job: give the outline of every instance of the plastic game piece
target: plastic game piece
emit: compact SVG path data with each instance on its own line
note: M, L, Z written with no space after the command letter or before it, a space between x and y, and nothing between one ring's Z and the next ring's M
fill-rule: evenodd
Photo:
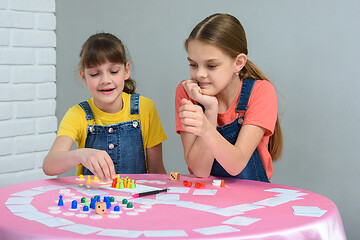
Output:
M121 180L118 178L117 177L115 188L119 189L121 184L120 181L123 181Z
M183 183L184 186L187 186L188 185L188 181L184 180Z
M187 182L187 187L191 187L192 186L192 182Z
M89 174L87 177L86 183L91 183L91 178Z
M110 198L110 202L114 202L115 200L115 199L112 195Z
M205 187L205 183L203 182L201 182L201 187Z
M114 178L112 182L112 183L111 187L114 188L116 188L117 178Z
M88 206L89 208L89 201L86 197L85 199L84 206Z
M58 206L64 206L63 200L63 196L61 194L59 197Z
M104 202L96 202L95 206L95 210L96 214L105 214L106 212L106 203Z
M89 206L85 205L84 204L82 212L83 211L84 212L88 212L89 210Z
M84 175L82 174L79 175L79 180L84 180Z
M111 207L110 197L106 197L106 200L104 201L106 204L106 208L108 209L112 208Z
M221 180L220 188L221 187L225 187L224 180Z
M77 201L75 200L72 201L71 209L77 209Z
M94 181L98 182L99 180L97 176L94 176L93 181Z
M134 182L134 186L136 189L136 184L135 179L132 179L132 181Z
M124 182L121 178L120 181L119 189L124 189Z
M85 203L85 197L82 197L81 199L81 203Z
M96 199L95 198L91 198L90 208L95 209Z
M133 189L135 189L135 181L136 180L132 179L130 188Z
M126 207L129 208L133 208L133 204L130 202L128 202Z
M114 209L114 211L118 212L119 210L120 212L120 207L119 206L115 206Z
M181 180L180 179L180 173L178 172L171 172L169 176L170 178L170 180L175 181Z
M126 188L129 188L130 190L131 186L131 181L128 177L127 180Z
M127 204L128 203L127 199L123 199L122 202L122 204Z
M201 183L197 182L196 181L195 186L196 188L200 188L201 187Z

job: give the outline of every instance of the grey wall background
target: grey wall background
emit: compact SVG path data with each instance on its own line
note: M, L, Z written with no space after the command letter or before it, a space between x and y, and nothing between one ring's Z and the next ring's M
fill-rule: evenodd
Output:
M317 1L273 0L242 1L236 0L219 1L215 0L108 0L104 1L88 0L56 0L57 34L57 115L59 122L68 108L81 101L90 97L87 88L83 86L76 72L81 46L88 36L100 31L115 33L129 49L133 64L131 76L138 82L137 92L154 100L169 140L163 144L163 154L167 172L176 171L187 173L180 137L175 133L174 106L175 89L178 83L189 76L187 58L183 43L193 27L208 15L218 12L229 13L236 16L242 23L247 33L249 53L248 57L269 76L278 91L281 123L285 140L283 158L274 164L274 174L272 182L309 190L323 195L333 200L340 210L348 239L357 239L359 232L358 228L359 204L360 197L358 172L360 168L359 153L360 87L359 47L360 37L360 0L321 0ZM72 170L64 175L75 174Z

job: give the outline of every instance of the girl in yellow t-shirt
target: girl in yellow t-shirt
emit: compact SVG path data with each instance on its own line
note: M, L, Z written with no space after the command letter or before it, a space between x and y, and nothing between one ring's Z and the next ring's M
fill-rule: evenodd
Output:
M77 174L93 174L103 181L110 181L119 173L166 173L162 158L162 142L167 138L161 124L154 102L135 93L135 81L130 78L130 64L126 57L125 49L121 41L114 35L107 33L100 33L90 36L82 47L80 54L80 66L79 70L81 78L93 97L70 108L65 115L60 124L57 136L48 154L44 159L43 168L44 173L48 175L57 175L63 173L77 165ZM79 149L70 150L76 140Z

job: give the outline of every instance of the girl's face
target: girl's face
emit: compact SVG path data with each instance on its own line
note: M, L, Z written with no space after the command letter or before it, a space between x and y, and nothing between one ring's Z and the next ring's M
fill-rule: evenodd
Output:
M87 85L90 92L93 97L95 105L100 109L105 112L110 113L114 113L119 112L122 108L122 93L124 86L124 81L128 79L130 75L130 63L123 64L117 63L112 63L107 60L106 62L100 65L84 69L84 71L80 71L81 77L85 85Z
M187 47L188 51L188 60L190 64L190 75L192 79L197 81L199 86L202 90L203 95L215 96L222 93L226 94L228 90L238 89L239 83L239 77L235 74L240 71L243 65L239 64L238 58L234 59L232 58L221 49L211 44L197 40L190 40Z

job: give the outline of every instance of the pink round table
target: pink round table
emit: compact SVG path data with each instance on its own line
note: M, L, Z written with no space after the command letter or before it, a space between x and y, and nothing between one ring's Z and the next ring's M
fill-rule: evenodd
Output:
M120 177L134 178L138 186L142 185L146 187L169 188L169 192L137 198L131 198L131 194L103 188L107 185L93 182L88 184L74 177L58 178L28 182L0 188L0 239L113 239L117 238L150 239L295 239L346 239L342 221L336 206L331 200L318 194L304 190L276 184L234 179L224 179L225 187L216 185L220 179L212 177L204 179L197 178L192 175L182 175L179 181L173 181L169 179L169 175L151 174L125 174ZM92 198L91 194L99 191L101 198L106 195L115 197L116 202L107 210L106 214L98 215L93 210L89 213L82 213L81 197ZM128 209L120 203L122 198L127 198L133 205L134 209ZM70 210L73 199L78 202L78 210ZM64 206L58 208L59 195L63 195ZM120 206L121 213L112 213L115 204ZM195 188L197 182L205 182L205 187ZM184 186L183 180L193 183L191 187ZM93 216L101 218L95 220Z

